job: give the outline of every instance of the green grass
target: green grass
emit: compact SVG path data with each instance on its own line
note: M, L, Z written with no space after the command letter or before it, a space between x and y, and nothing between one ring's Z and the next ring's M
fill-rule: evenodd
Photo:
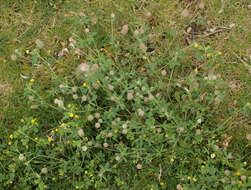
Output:
M201 109L206 119L207 126L220 127L214 135L208 137L223 141L225 132L230 139L227 151L233 155L233 161L227 160L234 169L241 168L241 164L245 161L249 164L242 172L250 177L251 152L250 143L246 138L247 134L251 134L250 111L248 104L251 100L251 45L251 15L248 0L233 1L203 0L205 8L199 8L199 3L195 1L162 0L118 1L95 0L85 1L80 0L64 1L8 1L0 4L0 111L1 169L0 183L5 185L0 187L8 189L19 189L27 184L27 189L31 189L30 181L13 184L2 179L5 175L14 180L18 178L12 176L10 167L13 163L4 160L11 157L7 152L16 155L17 151L7 145L10 140L9 135L19 130L21 119L39 118L40 125L44 127L39 135L46 138L47 133L61 122L62 114L45 106L40 101L34 104L39 105L39 109L31 109L34 103L27 102L27 96L30 92L27 88L27 83L31 78L35 78L35 91L47 102L53 105L53 99L59 95L68 103L71 99L68 95L64 97L57 90L58 85L66 81L70 85L81 85L81 76L74 77L74 72L78 65L86 61L94 63L104 62L113 66L126 76L129 72L134 79L123 78L124 82L132 83L137 78L150 77L149 84L155 84L159 79L159 91L167 95L167 99L175 108L190 110L184 118L181 113L177 120L196 119L194 109ZM169 155L164 154L157 158L149 169L139 173L132 169L135 161L127 161L113 177L109 176L103 184L110 184L112 189L175 189L178 183L182 183L177 176L172 178L168 170L181 174L190 169L184 167L181 160L176 169L165 168L164 164L169 160ZM220 80L212 87L204 86L193 94L193 99L182 99L185 90L175 84L179 83L189 89L198 84L193 81L194 68L198 68L198 74L201 78L197 81L200 85L204 85L202 79L212 72ZM49 183L52 173L48 176L35 183L48 185L49 189L53 188L59 189L61 183L63 189L70 189L76 186L74 181L83 180L73 176L68 176L64 182ZM80 58L71 52L61 58L57 54L64 48L69 48L69 39L72 35L77 42L77 46L81 49ZM207 52L213 54L221 51L222 55L216 59L210 58L198 58L205 55L191 46L196 42L202 48L211 47ZM213 95L216 91L221 99L219 104L206 103L200 107L199 98ZM122 176L128 168L127 186L113 186L112 182ZM159 184L158 179L161 164L168 177L164 179L164 188ZM151 51L143 54L138 48L142 41ZM128 33L124 36L119 32L126 23L129 28ZM40 50L36 48L35 40L41 40L45 46ZM12 61L11 56L16 50L20 51L21 56ZM160 72L165 67L167 72L166 78L161 76ZM181 16L184 9L189 10L189 15L185 17ZM134 34L134 30L143 31L137 38ZM211 164L220 173L222 166ZM104 101L101 106L104 111L109 104ZM231 187L237 189L251 187L246 182L246 186ZM50 167L62 167L50 161ZM188 185L187 187L198 189L201 187ZM34 170L39 171L41 166L34 166ZM111 13L115 14L114 21L111 21ZM187 145L176 151L181 153ZM37 149L33 147L31 151L38 154ZM39 52L39 56L34 53L34 49ZM173 68L167 64L177 64ZM232 189L227 184L224 189ZM25 54L26 49L33 53ZM19 174L24 178L26 174ZM215 182L220 179L211 179ZM28 79L21 78L26 75ZM86 28L90 31L87 35ZM55 68L53 73L50 68ZM15 170L20 170L18 165ZM76 110L82 110L77 106Z

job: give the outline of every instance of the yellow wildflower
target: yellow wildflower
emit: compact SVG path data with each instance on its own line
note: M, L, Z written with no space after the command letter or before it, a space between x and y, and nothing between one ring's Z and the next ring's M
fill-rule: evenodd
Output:
M57 179L54 177L51 179L54 181Z
M36 137L33 139L36 141L38 141L38 138Z
M32 77L32 79L30 79L30 82L33 83L35 81Z
M196 182L197 182L197 180L194 176L193 181Z
M88 173L88 171L86 169L84 173L87 175Z
M24 123L25 122L24 119L21 119L21 123Z
M75 118L79 118L79 116L77 115L75 115Z
M33 125L35 123L36 119L32 119L31 122Z
M247 162L246 161L242 163L244 164L242 165L247 166Z
M73 113L69 113L71 114L69 115L71 118L75 116L74 115Z
M118 129L116 129L115 128L114 133L118 133Z
M198 72L198 69L196 68L195 67L194 71L197 75Z
M242 181L239 181L240 186L242 183Z
M58 132L58 128L56 128L55 131Z
M222 52L220 51L219 50L218 55L222 55Z
M202 165L201 168L204 169L205 167L205 165Z
M48 137L48 141L51 142L52 140L52 138L50 137Z
M240 172L237 172L235 173L237 177L238 176L240 175Z
M76 189L79 189L79 186L75 186Z
M174 158L171 158L170 161L171 162L173 163L174 162Z
M87 85L85 81L83 84L83 87L86 87Z
M186 178L189 180L192 178L189 176Z
M160 182L160 185L163 186L165 184L162 182Z
M194 47L197 48L198 46L197 42L196 44L195 42Z
M12 138L13 140L13 134L12 134L9 136L11 140Z
M28 49L26 50L25 51L26 54L30 54L30 52Z
M209 52L206 56L209 58L210 56L211 58L211 54Z
M9 140L8 145L11 145L13 143L10 141Z
M71 104L68 104L67 107L70 108L71 106Z
M85 137L85 141L88 141L88 137Z
M145 134L142 136L145 138L148 136Z

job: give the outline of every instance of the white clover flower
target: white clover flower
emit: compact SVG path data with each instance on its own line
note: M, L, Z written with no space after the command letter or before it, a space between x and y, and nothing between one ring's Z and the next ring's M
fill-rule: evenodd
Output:
M113 13L109 16L111 16L111 18L115 18L115 14Z
M35 42L39 49L40 47L40 49L43 48L44 44L43 43L40 39L37 39Z
M115 158L116 161L119 161L120 159L119 155L118 157L117 155Z
M91 115L90 115L87 117L88 121L91 121L95 118Z
M242 175L241 178L242 181L246 181L247 177L244 175Z
M144 52L148 51L147 50L147 48L145 44L144 43L140 43L139 46L140 49Z
M92 141L88 141L87 145L88 143L88 146L92 146Z
M226 176L229 176L230 175L230 171L229 170L225 170L224 172Z
M42 168L41 171L41 173L46 174L48 172L47 168Z
M88 146L82 146L82 151L85 152L86 152L88 148L86 147Z
M72 86L72 91L75 92L77 92L78 88L79 87L75 86L73 88Z
M127 98L128 100L132 100L133 98L133 93L131 92L127 94Z
M84 95L85 96L81 96L83 97L81 98L84 103L87 99L88 98Z
M217 156L214 154L215 153L211 154L211 158L213 159Z
M127 124L123 124L122 127L124 129L128 128L127 127Z
M112 133L113 132L109 132L107 136L107 137L111 138L113 136Z
M197 129L196 132L197 135L201 134L201 130L199 129Z
M114 87L110 84L108 84L108 86L109 90L113 91L114 89Z
M100 113L95 113L95 118L98 118L96 119L100 118Z
M78 97L78 95L76 94L75 95L74 93L73 98L75 101Z
M109 146L108 143L104 143L103 146L106 148Z
M122 134L127 134L128 132L128 130L127 129L123 129L122 132Z
M84 136L84 132L83 129L79 129L78 131L78 135L81 137Z
M95 126L95 128L98 128L96 129L100 128L100 123L96 123Z
M147 18L149 18L153 15L152 14L151 12L147 12L146 15Z
M90 30L87 28L85 29L85 33L89 33Z
M200 118L199 120L198 118L197 123L201 124L202 120Z
M139 170L143 169L142 168L142 165L141 164L137 164L136 168Z
M138 114L141 116L145 115L144 114L144 111L143 110L139 108L138 110Z
M18 60L17 59L17 56L14 54L11 55L11 60L14 61Z
M24 156L23 154L20 154L18 158L20 161L23 161L25 157Z
M129 30L128 25L123 25L121 32L122 35L126 35L128 32L128 28Z
M77 71L85 72L89 72L90 68L88 64L87 63L83 63L79 65L77 69Z
M98 122L101 123L104 121L101 119L99 119Z

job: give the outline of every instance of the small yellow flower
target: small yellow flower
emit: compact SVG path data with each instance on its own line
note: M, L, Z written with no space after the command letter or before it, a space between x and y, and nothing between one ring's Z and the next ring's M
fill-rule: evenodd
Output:
M85 141L88 141L88 137L85 137Z
M249 103L251 102L247 102L246 106L247 104L248 108L251 104Z
M197 48L198 46L197 42L196 44L195 42L194 47Z
M25 51L26 54L30 54L30 52L28 49L26 50Z
M218 55L222 55L222 52L220 51L219 50Z
M163 186L165 184L162 182L160 182L160 185Z
M239 181L240 186L242 183L242 181Z
M122 181L121 183L123 186L124 182L124 181Z
M174 162L174 158L171 158L170 161L171 162L173 163Z
M97 184L95 182L94 187L95 188L97 188Z
M145 134L142 136L145 138L148 136Z
M8 145L11 145L13 143L10 141L9 140Z
M31 122L33 125L35 123L36 119L32 119Z
M244 164L242 165L247 166L247 162L246 161L242 163Z
M21 119L21 123L24 123L25 122L24 119Z
M83 84L83 87L86 87L87 85L85 81Z
M9 136L11 140L12 138L13 140L13 134L12 134Z
M54 130L53 130L49 133L53 135L54 134Z
M38 138L36 137L33 139L36 141L38 141Z
M240 172L236 172L236 174L235 172L236 176L240 176Z
M54 177L51 179L54 181L57 179Z
M100 84L100 82L101 81L97 80L97 83Z
M113 168L117 168L117 167L116 163L114 166L113 164Z
M67 107L70 108L71 106L71 104L68 104Z
M74 115L73 113L69 113L71 114L69 115L71 118L75 116Z
M30 79L30 82L33 83L35 81L32 77L32 79Z
M152 187L150 190L154 190Z
M209 58L210 56L211 58L211 54L209 52L206 56Z
M79 189L79 186L75 186L76 189Z
M194 176L193 181L196 182L197 182L197 180Z
M198 69L196 68L195 67L194 71L197 75L198 72Z
M62 123L61 126L64 127L67 125L64 123Z
M205 165L202 165L201 168L204 169L205 167Z
M79 116L77 115L75 115L75 118L79 118Z
M56 128L55 131L58 132L58 128Z
M118 133L118 129L116 129L115 128L114 133Z
M48 137L48 141L51 142L52 140L52 138L50 137Z
M86 169L84 173L87 175L88 173L88 171Z
M189 176L186 178L189 180L192 178Z

